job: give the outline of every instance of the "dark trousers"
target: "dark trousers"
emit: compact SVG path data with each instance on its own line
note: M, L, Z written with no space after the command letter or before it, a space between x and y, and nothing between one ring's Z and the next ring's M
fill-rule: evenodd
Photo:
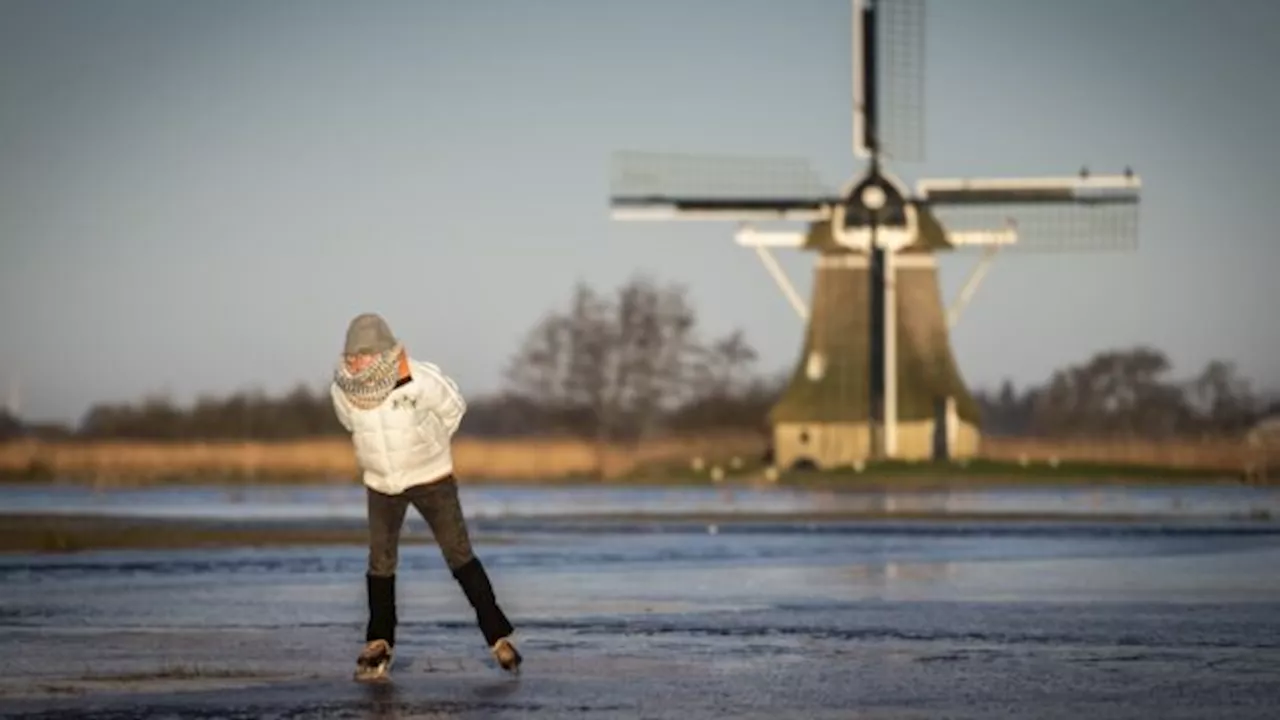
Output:
M366 573L369 611L366 640L383 639L394 646L397 620L395 585L401 531L408 506L412 505L428 524L449 569L475 611L477 622L489 646L512 633L512 626L498 605L484 566L474 554L458 496L456 479L451 475L441 480L412 487L398 495L387 495L366 487L369 536L368 568Z

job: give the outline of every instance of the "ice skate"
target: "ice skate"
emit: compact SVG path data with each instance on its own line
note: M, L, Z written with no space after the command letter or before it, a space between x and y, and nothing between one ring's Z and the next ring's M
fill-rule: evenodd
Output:
M505 670L514 674L519 672L519 667L522 662L522 658L515 646L509 638L504 637L498 640L494 645L491 650L500 667Z
M368 643L358 657L356 670L354 674L355 679L361 681L374 681L389 680L390 671L394 654L392 647L384 640L375 640Z

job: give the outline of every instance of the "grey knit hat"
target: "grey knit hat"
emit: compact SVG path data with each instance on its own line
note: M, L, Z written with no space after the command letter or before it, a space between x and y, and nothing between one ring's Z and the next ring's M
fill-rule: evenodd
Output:
M364 313L354 318L349 325L346 335L344 350L344 354L348 355L365 354L378 354L393 348L398 342L386 321L376 313Z

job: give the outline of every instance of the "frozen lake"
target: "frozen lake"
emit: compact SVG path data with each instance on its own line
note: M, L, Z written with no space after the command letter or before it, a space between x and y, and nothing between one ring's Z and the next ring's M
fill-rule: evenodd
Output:
M521 677L506 678L492 668L460 592L430 544L402 548L399 658L392 687L368 688L348 679L362 637L364 548L358 546L0 555L0 712L52 717L457 717L1080 718L1272 717L1280 699L1280 572L1280 522L1221 520L1275 506L1273 493L1243 488L955 493L943 508L1129 512L1136 508L1170 516L1137 522L793 521L787 515L843 503L888 502L885 495L843 496L766 491L468 488L462 501L496 541L477 545L514 623L527 661ZM69 488L4 488L3 511L69 511L174 516L359 522L364 509L358 489L258 489L237 494L218 489L102 493ZM626 512L725 512L726 507L773 514L769 520L707 526L678 520L542 524L539 517ZM927 502L913 493L892 502Z

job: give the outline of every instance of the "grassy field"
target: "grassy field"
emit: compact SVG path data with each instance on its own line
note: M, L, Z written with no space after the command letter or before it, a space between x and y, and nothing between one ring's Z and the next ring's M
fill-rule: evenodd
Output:
M469 481L553 483L597 482L697 484L719 482L776 482L801 485L856 484L931 485L935 484L1029 482L1130 482L1240 478L1250 458L1243 444L1231 441L1123 442L1062 442L997 438L984 439L981 457L965 462L940 464L899 462L871 464L864 469L817 473L785 473L779 478L766 478L762 464L764 439L754 434L661 439L637 444L600 447L576 439L458 439L453 450L457 474ZM90 482L103 487L205 482L235 483L276 482L354 482L358 472L349 442L343 438L321 438L303 441L272 443L236 443L50 442L28 441L0 444L0 480L33 482L62 481Z

